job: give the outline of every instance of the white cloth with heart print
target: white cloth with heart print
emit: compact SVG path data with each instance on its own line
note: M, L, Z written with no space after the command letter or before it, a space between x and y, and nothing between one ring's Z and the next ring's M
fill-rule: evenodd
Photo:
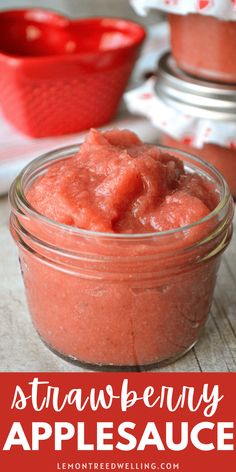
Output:
M179 111L169 106L156 95L154 87L155 83L155 79L151 78L141 86L125 94L125 101L128 109L132 113L147 117L153 125L161 131L180 141L184 141L190 143L193 147L202 148L205 143L213 143L224 147L236 149L236 121L225 121L204 119L195 117Z
M147 14L150 9L158 9L166 12L179 14L183 15L191 13L196 13L200 14L213 16L223 20L229 20L236 21L236 0L130 0L131 4L138 14L143 16Z

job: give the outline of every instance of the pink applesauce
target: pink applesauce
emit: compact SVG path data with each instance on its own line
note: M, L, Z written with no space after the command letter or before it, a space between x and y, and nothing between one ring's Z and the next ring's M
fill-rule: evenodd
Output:
M228 183L232 194L235 199L236 197L236 149L223 147L212 143L208 143L204 144L203 148L197 149L190 145L178 140L174 139L166 134L163 134L161 141L163 145L177 148L182 150L188 152L195 154L197 153L200 157L216 167L223 175Z
M182 161L162 152L155 146L143 144L135 134L127 131L111 131L103 133L92 129L77 154L70 159L53 165L44 176L36 180L26 195L31 205L40 213L58 222L84 229L101 232L126 233L143 233L155 231L165 231L188 225L206 216L215 206L217 197L204 180L196 175L186 175Z
M216 232L223 220L216 208L221 198L224 184L220 176L205 175L199 161L191 163L191 157L184 157L185 162L176 157L179 152L168 153L155 146L142 143L136 135L128 131L115 130L102 133L92 129L78 151L72 155L70 150L56 153L31 165L38 167L38 175L32 180L33 166L20 178L25 190L24 211L13 210L11 225L13 235L20 247L20 259L29 307L36 329L47 345L65 358L88 365L115 368L138 368L161 364L179 357L197 341L209 313L219 262L219 256L230 240L232 229L232 202L229 196L227 202L227 221L220 231ZM20 184L11 190L11 200L13 208L17 207L16 195Z

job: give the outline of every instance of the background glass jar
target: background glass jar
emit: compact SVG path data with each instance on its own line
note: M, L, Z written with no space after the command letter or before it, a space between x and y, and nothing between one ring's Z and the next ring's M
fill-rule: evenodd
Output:
M172 52L179 66L186 72L193 75L210 80L232 83L236 83L236 66L235 55L236 33L236 21L226 21L218 19L214 17L201 14L192 14L184 15L170 14L169 19L171 35L171 42Z
M41 338L53 351L67 359L93 368L110 369L141 370L173 361L190 349L198 340L210 309L221 254L231 240L232 228L233 204L226 182L216 170L199 159L176 150L168 151L183 160L188 171L195 172L209 179L219 193L219 204L207 217L189 226L161 233L135 234L127 235L91 232L57 223L37 213L28 203L25 195L34 180L47 171L48 167L61 159L69 159L79 147L68 147L45 155L35 160L25 168L12 185L9 196L12 208L10 226L12 235L19 248L21 266L29 309L35 326Z
M210 128L216 126L222 128L227 126L229 137L227 145L219 145L214 142L215 137L211 138L211 134L207 138L208 142L201 148L195 148L187 139L179 140L173 137L171 133L171 124L165 133L162 129L161 144L178 148L187 152L191 152L198 155L213 165L223 174L229 185L234 198L236 198L236 148L236 108L236 85L225 85L218 83L210 83L204 80L197 79L185 73L179 69L173 57L169 54L164 54L159 63L155 88L156 95L166 104L171 108L178 111L183 116L188 115L191 120L194 119L194 124L187 130L187 134L198 136L198 132L202 137L203 131L203 125L207 122Z

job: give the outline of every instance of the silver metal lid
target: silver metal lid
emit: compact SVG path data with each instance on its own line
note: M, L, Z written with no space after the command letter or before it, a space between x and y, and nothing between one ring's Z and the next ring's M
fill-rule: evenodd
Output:
M155 89L157 96L161 98L164 102L186 114L190 114L199 118L210 119L217 119L225 121L236 121L236 85L215 83L208 81L199 79L195 77L188 75L178 68L174 59L169 52L161 57L158 68Z

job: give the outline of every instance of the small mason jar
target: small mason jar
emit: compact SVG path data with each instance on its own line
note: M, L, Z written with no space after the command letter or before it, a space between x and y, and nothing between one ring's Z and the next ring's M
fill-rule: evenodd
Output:
M79 147L71 146L44 155L30 163L15 180L10 191L11 212L10 227L12 235L19 249L20 260L28 304L34 325L40 337L49 348L63 358L88 368L104 370L145 370L172 362L188 351L197 341L205 324L210 309L221 254L226 249L232 234L233 202L226 182L218 171L196 157L173 149L160 148L183 160L187 172L195 172L206 179L217 192L219 202L214 210L204 218L188 226L160 233L128 234L98 233L60 224L38 213L27 201L27 191L35 180L46 172L50 166L62 159L70 159Z
M196 154L214 166L222 173L226 180L235 199L236 199L236 84L231 84L211 83L205 80L199 79L185 73L178 67L173 57L168 53L162 56L159 63L155 88L156 95L161 101L180 113L180 120L188 117L192 125L187 127L186 135L181 139L175 138L176 128L176 122L172 130L171 126L161 130L161 144L172 147L177 148L190 153ZM204 135L205 144L200 148L196 148L193 143L194 134L201 137ZM225 145L220 145L215 142L217 133L213 130L216 125L224 137Z
M236 66L235 55L236 33L236 21L227 21L211 16L194 13L185 15L175 14L170 14L169 19L171 38L171 44L172 52L179 66L186 72L200 78L227 83L236 83ZM224 6L221 7L223 12Z

